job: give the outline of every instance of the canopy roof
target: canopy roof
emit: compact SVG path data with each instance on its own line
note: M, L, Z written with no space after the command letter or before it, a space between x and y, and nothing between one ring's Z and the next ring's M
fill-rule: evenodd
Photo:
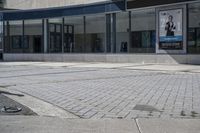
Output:
M23 10L18 10L6 11L2 11L0 15L1 17L4 21L9 20L18 20L33 19L50 18L66 16L82 15L89 14L104 13L115 12L123 10L125 10L125 5L124 1L117 1L115 2L107 2L92 4L75 6L71 6L52 8L41 9Z

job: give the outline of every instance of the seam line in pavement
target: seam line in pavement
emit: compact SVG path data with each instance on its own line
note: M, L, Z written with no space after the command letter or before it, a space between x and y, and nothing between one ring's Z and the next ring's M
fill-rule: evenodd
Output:
M141 129L138 122L138 119L134 119L138 130L140 132L138 133L142 133Z

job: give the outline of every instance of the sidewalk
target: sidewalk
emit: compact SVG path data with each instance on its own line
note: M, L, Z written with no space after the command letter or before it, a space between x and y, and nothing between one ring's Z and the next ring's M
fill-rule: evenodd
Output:
M0 129L1 133L199 133L200 131L200 120L182 119L176 120L178 119L142 119L130 120L108 119L93 120L91 119L63 119L52 117L42 117L34 116L36 117L18 116L11 116L13 117L5 116L0 116Z
M80 118L122 118L128 120L138 118L181 118L200 119L200 73L200 66L196 65L178 65L156 64L107 63L83 63L69 62L65 63L55 62L2 62L0 65L0 88L2 88L6 91L16 91L19 93L25 94L60 108ZM29 100L28 96L26 101L24 98L18 98L18 102L31 105L33 100ZM33 111L41 110L37 106ZM35 104L29 108L35 107Z

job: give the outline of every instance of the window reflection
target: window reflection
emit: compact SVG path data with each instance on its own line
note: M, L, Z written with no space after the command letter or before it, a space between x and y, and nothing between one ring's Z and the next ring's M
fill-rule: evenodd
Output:
M69 53L73 52L77 53L81 53L85 51L85 47L84 42L85 42L84 37L84 21L83 16L79 16L75 17L65 17L64 28L64 36L63 34L64 40L64 52Z
M188 53L200 53L200 18L199 20L200 14L200 3L196 3L192 4L189 4L188 8L189 12L189 21L188 38Z
M153 53L155 52L156 36L156 30L155 13L155 9L148 9L144 10L132 11L131 18L131 28L132 26L131 35L131 41L130 52L137 53Z
M26 50L23 52L32 53L43 53L44 50L43 49L44 46L43 41L43 21L41 20L25 20L24 23L24 35L23 46Z
M104 52L105 46L105 15L96 15L94 16L86 16L86 45L85 52L88 53L99 53Z

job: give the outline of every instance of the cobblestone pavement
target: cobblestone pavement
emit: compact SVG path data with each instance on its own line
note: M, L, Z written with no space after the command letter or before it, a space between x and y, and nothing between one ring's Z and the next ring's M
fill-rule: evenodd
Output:
M82 118L111 118L128 119L149 117L158 118L158 117L165 118L200 118L200 72L160 71L142 70L127 69L126 65L117 67L101 67L96 64L95 67L84 67L84 64L69 64L57 66L53 66L43 63L28 63L16 65L18 63L12 64L2 62L0 65L0 87L17 90L33 96L58 106ZM146 67L148 65L142 65ZM165 65L160 67L166 67Z

